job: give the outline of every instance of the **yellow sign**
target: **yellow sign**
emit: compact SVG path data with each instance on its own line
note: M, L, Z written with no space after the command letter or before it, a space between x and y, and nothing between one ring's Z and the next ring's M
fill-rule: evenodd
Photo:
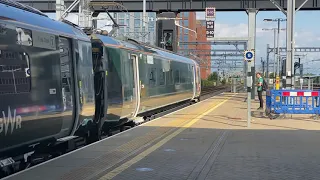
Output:
M280 77L278 75L276 78L276 90L279 90L280 88Z
M280 88L280 78L278 75L276 78L276 84L275 84L276 86L276 90L279 90ZM276 98L277 101L281 99L280 98L278 95Z

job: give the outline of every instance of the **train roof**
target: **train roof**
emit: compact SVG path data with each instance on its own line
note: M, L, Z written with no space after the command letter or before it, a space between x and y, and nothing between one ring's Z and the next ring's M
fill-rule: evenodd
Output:
M131 42L124 40L119 39L111 38L113 37L97 34L94 35L99 39L105 44L107 45L107 44L115 46L119 46L121 45L127 48L143 51L150 53L170 59L173 59L177 61L181 61L189 63L193 63L197 62L192 59L181 56L167 51L163 49L157 48L159 47L154 47L150 45L142 44L133 40L130 40L134 42L132 44Z
M29 6L16 2L8 0L0 0L0 20L5 20L10 21L13 23L21 23L29 25L36 26L41 31L45 30L51 33L55 34L75 37L81 39L90 40L89 38L80 28L76 27L70 23L69 24L62 22L53 20L46 15L39 11Z

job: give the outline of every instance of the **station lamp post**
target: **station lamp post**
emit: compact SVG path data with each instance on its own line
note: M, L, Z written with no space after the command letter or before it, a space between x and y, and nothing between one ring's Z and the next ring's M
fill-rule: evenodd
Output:
M278 68L277 71L277 75L279 75L279 65L280 59L279 44L280 30L286 30L284 29L280 29L280 22L287 21L286 19L278 18L274 19L265 19L262 21L271 22L276 22L278 23L277 30L277 57L278 61L277 64Z
M278 18L274 19L265 19L262 21L271 22L276 22L278 23L277 32L278 33L277 36L278 34L277 39L277 78L276 76L277 82L278 82L280 78L279 76L280 70L279 66L280 60L279 41L280 34L280 30L283 30L281 29L280 28L280 22L287 21L286 19ZM279 85L278 85L276 89L280 88L279 87Z
M273 31L274 33L274 41L273 52L274 56L273 67L273 78L277 77L276 76L276 72L277 72L279 76L279 70L278 72L279 66L279 64L280 58L278 57L276 57L276 53L279 56L279 33L278 36L277 45L276 45L276 34L278 29L278 31L283 30L287 30L284 28L280 29L276 28L264 28L261 30L266 31ZM267 62L267 75L269 72L269 62ZM277 61L277 66L278 66L276 70L276 64L275 64ZM277 51L275 50L276 46L278 46L277 47ZM269 78L269 75L268 76Z

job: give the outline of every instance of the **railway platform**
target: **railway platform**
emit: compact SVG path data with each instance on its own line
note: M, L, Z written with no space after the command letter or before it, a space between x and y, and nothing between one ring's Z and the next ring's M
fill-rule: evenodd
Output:
M263 111L256 111L259 102L252 100L252 120L250 128L247 128L247 107L244 101L246 94L242 93L235 94L229 93L224 93L180 110L126 131L42 164L5 178L9 180L54 180L58 179L67 180L87 180L92 179L105 180L109 179L122 180L156 180L171 179L175 180L208 179L309 179L320 179L318 173L320 169L320 145L319 141L320 135L320 121L312 119L311 117L298 115L291 118L271 120L265 116Z

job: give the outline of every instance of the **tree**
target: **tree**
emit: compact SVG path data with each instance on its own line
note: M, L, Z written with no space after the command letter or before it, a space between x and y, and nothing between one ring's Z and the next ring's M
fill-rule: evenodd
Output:
M218 79L218 73L216 72L214 72L210 74L208 78L209 81L217 81Z
M272 79L275 77L274 74L275 73L269 73L269 78Z
M315 76L315 74L311 73L308 73L304 74L304 76Z

